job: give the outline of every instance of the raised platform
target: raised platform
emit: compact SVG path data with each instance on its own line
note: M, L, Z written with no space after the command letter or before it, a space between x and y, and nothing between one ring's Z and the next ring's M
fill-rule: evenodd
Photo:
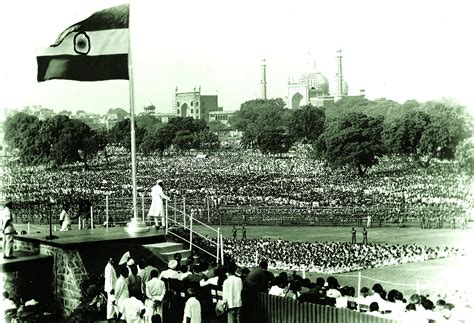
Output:
M165 241L165 230L163 229L158 230L152 229L147 232L137 233L129 233L125 231L123 227L113 227L111 228L98 228L92 229L74 230L63 232L53 232L53 235L58 237L58 238L51 240L46 239L47 233L34 233L22 235L16 235L15 240L42 244L67 249L87 246L88 247L95 245L93 244L114 243L120 243L127 242L139 244L150 244Z
M12 259L4 259L2 254L0 257L0 273L5 272L9 272L22 270L25 266L31 267L38 266L38 264L48 263L52 264L53 258L52 256L33 255L29 255L24 253L17 253L15 254L16 258Z

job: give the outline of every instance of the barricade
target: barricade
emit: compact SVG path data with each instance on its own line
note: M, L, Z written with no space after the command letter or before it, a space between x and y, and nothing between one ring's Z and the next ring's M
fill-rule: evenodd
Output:
M313 322L324 323L347 323L351 322L378 323L398 323L399 321L381 317L374 316L348 309L339 309L334 307L323 305L308 303L301 303L293 299L260 293L257 299L257 309L256 317L259 323L309 323Z

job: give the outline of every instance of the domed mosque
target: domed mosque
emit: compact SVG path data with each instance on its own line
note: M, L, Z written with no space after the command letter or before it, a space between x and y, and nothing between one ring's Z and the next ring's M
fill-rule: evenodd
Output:
M328 103L338 101L344 96L348 96L348 84L343 80L342 71L342 57L341 50L337 50L337 61L336 90L333 96L330 94L329 87L329 83L326 77L315 68L313 72L304 74L303 74L296 83L289 80L288 87L287 107L294 109L310 104L314 106L324 106Z

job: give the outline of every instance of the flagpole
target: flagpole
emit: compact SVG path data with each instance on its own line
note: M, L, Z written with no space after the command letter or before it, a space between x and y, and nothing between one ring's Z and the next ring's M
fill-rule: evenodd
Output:
M129 42L128 59L129 85L130 114L131 130L131 156L132 178L132 188L133 210L133 217L127 227L126 230L133 233L147 231L148 229L144 223L140 222L138 216L137 199L137 195L136 152L135 120L134 97L133 69L131 38L131 5L132 1L130 0L129 5L129 29L128 38Z
M133 217L135 221L138 219L137 210L137 198L136 175L136 155L135 120L134 97L133 74L133 67L131 45L131 7L131 2L130 0L129 9L129 31L128 35L129 39L128 63L129 77L129 95L130 105L131 137L131 151L132 183L133 212Z

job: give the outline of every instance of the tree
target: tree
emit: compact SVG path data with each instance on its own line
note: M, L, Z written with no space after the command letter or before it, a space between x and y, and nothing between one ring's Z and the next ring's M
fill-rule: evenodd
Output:
M214 151L218 149L220 145L219 139L217 134L209 130L207 131L202 131L196 134L195 134L198 138L199 145L201 150L210 151Z
M419 154L424 155L430 158L450 159L454 158L456 147L462 140L468 137L469 132L468 130L467 115L464 107L454 104L450 104L443 102L432 101L426 103L423 108L430 117L431 122L427 126L420 139L419 150Z
M303 107L300 109L291 110L289 117L288 124L289 133L295 141L311 142L315 142L320 135L324 132L325 112L323 108L319 107L315 107L311 105Z
M121 121L117 122L109 132L109 142L112 143L117 144L131 151L131 121L128 119L124 119ZM138 148L141 144L145 135L145 129L138 127L135 121L135 143Z
M158 151L161 157L165 150L169 148L171 145L175 135L175 133L170 131L170 128L166 126L168 125L162 126L155 125L155 126L147 130L142 143L140 146L141 151L146 154L151 154Z
M425 111L413 110L406 113L399 118L395 119L390 122L386 122L382 135L385 149L388 152L400 154L417 154L421 138L424 132L430 123L431 121L429 116Z
M240 109L230 120L230 122L235 129L243 132L242 142L244 146L249 147L255 146L258 134L268 127L273 128L286 127L288 110L284 110L285 102L280 98L270 100L259 99L247 101L242 104Z
M39 119L36 117L23 112L20 112L15 114L8 117L5 122L4 127L5 134L4 135L4 139L8 144L14 148L21 149L19 148L23 145L23 141L27 138L25 136L30 129L34 127L39 123Z
M176 134L173 140L173 145L175 145L178 150L183 151L184 151L199 147L199 144L195 135L188 130L179 130Z
M261 152L265 154L280 154L288 152L291 147L293 143L292 137L287 133L283 127L269 127L264 129L258 134L256 139L257 145Z
M460 168L470 175L474 175L474 137L471 137L464 140L457 146L456 150L455 157L459 164Z
M152 115L148 114L144 114L136 117L135 119L137 126L138 127L147 130L153 127L158 124L162 125L161 124L161 122L159 119Z
M327 127L324 135L325 145L325 150L324 155L328 162L335 166L340 166L347 165L357 168L359 176L364 176L369 167L375 165L378 161L378 157L383 154L382 136L383 124L383 117L374 118L361 113L348 113L337 120L333 120Z

